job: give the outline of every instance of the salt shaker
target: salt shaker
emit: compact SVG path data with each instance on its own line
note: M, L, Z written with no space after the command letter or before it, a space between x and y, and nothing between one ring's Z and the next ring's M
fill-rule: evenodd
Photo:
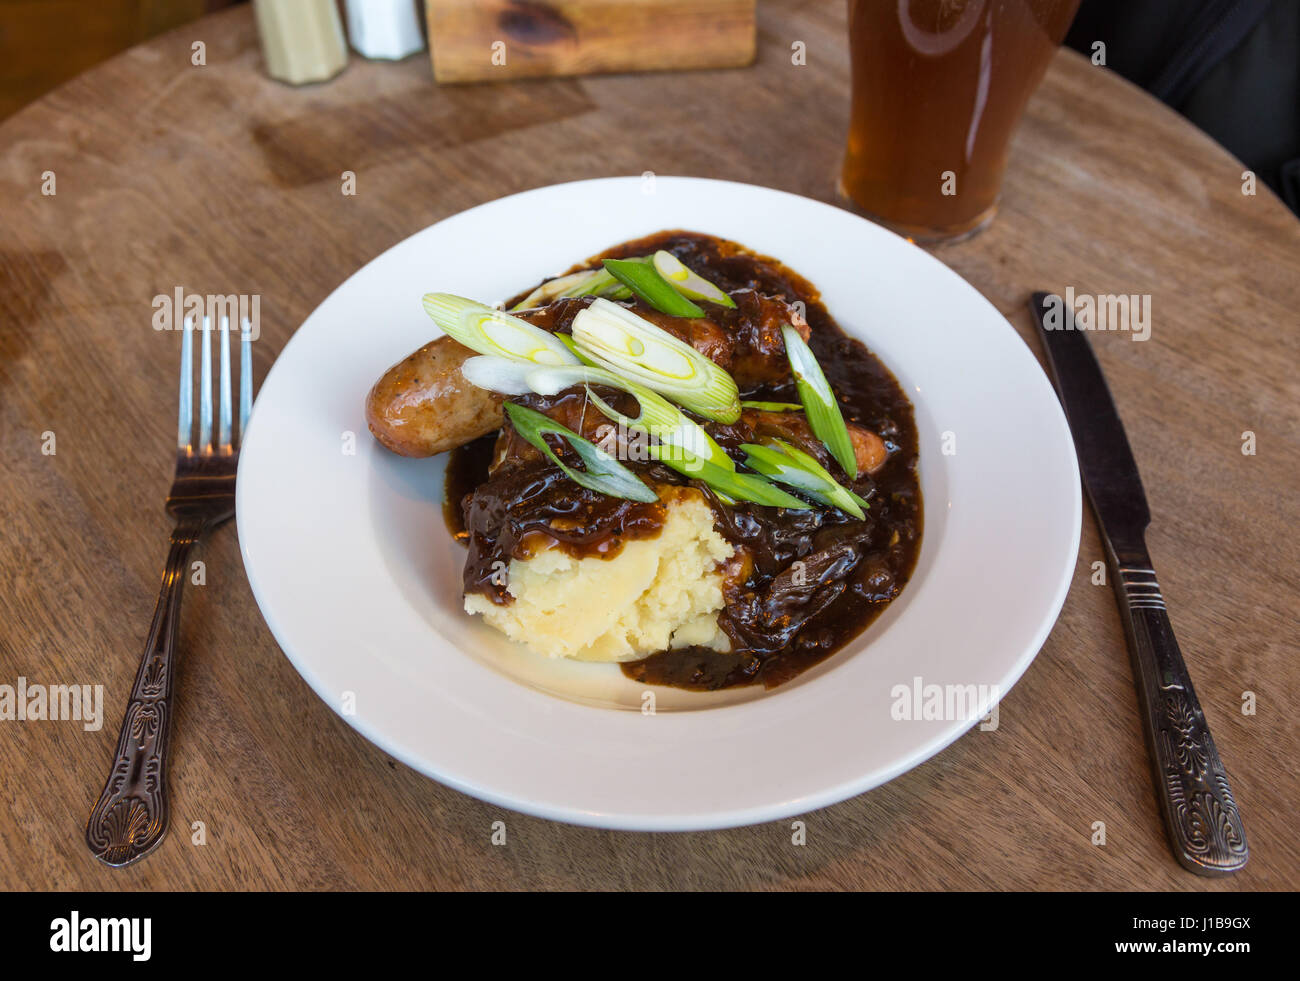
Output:
M335 0L252 0L267 69L271 77L295 85L326 80L337 74L346 66L348 56L341 23Z
M354 49L367 58L399 60L425 47L417 10L417 0L345 0L349 38Z

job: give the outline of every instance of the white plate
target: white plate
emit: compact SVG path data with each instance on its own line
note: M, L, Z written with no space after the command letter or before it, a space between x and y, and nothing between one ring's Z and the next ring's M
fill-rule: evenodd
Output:
M774 190L728 182L660 177L592 180L541 188L472 208L413 235L353 275L309 317L288 343L261 388L241 455L237 515L241 549L256 600L282 649L318 695L382 750L447 785L501 805L553 819L622 829L681 830L733 826L800 814L868 790L915 766L955 740L1016 682L1042 645L1063 603L1076 560L1082 499L1073 447L1058 401L1039 366L1013 328L978 292L922 249L844 210ZM493 302L623 240L678 227L720 235L780 259L820 288L831 315L884 359L913 400L920 437L925 527L918 568L901 595L860 638L816 668L772 692L749 687L715 696L658 688L653 715L642 710L644 687L625 679L616 666L546 661L509 642L461 611L461 549L446 533L441 510L442 460L406 460L382 450L367 433L361 406L369 387L382 371L436 334L419 301L424 292L441 289ZM978 707L945 719L897 719L898 686L912 687L985 685Z

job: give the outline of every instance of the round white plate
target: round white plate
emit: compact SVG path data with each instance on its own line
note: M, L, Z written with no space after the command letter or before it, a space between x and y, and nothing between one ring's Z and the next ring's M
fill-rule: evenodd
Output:
M1044 373L1012 327L978 292L922 249L846 211L783 192L730 182L661 177L592 180L541 188L472 208L413 235L359 270L320 305L290 340L262 385L240 457L237 517L242 553L255 597L279 645L318 695L382 750L447 785L510 808L558 820L628 830L685 830L733 826L800 814L873 788L929 758L971 727L1015 683L1038 651L1060 611L1074 568L1081 524L1081 493L1073 446L1061 409ZM495 302L622 240L677 227L719 235L780 259L818 286L832 315L890 366L914 403L920 439L926 529L915 576L883 616L844 650L785 686L708 695L636 685L614 666L549 661L509 642L461 610L462 549L447 534L441 508L443 461L399 459L374 443L363 420L363 398L379 374L437 333L419 300L437 289Z

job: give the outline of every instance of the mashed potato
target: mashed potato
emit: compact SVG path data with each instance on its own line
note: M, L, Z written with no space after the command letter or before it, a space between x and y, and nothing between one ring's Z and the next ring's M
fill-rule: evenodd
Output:
M730 643L717 624L717 613L724 606L722 565L735 553L733 548L714 528L712 512L700 493L692 489L664 488L666 518L659 536L627 542L613 559L573 557L558 547L541 550L528 559L510 561L508 591L515 601L502 607L479 593L465 597L466 612L482 614L486 623L543 655L595 661L631 661L671 647L699 644L727 651Z

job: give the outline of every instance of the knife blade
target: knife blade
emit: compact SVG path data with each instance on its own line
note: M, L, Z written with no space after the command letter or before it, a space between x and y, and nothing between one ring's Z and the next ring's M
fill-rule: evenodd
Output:
M1060 296L1036 291L1029 303L1073 437L1084 485L1097 520L1131 658L1155 787L1173 854L1186 869L1207 876L1229 875L1246 865L1249 855L1243 824L1224 769L1180 651L1145 542L1150 515L1140 475L1115 404L1087 337Z

